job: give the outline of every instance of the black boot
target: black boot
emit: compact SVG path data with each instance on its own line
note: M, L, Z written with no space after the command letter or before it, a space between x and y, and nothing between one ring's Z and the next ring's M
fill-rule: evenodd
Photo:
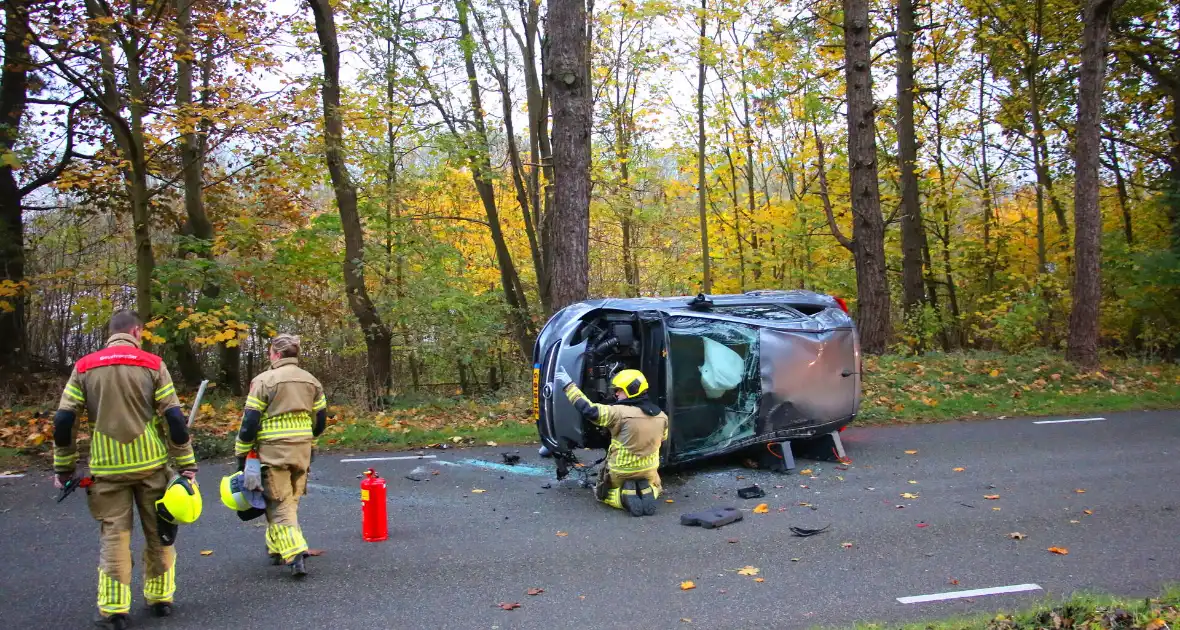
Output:
M292 577L296 579L302 579L308 574L304 564L304 557L301 553L287 564L290 568Z
M655 490L646 479L641 479L636 482L638 495L643 515L651 516L656 513L657 506Z
M168 602L158 602L150 605L151 612L156 617L169 617L172 613L172 605Z
M642 516L644 513L642 501L639 495L637 483L633 480L629 480L624 482L621 488L621 502L624 508L629 511L632 516Z
M283 560L281 554L275 553L269 553L269 557L270 561L273 566L278 566L283 564Z
M101 614L94 620L94 626L100 628L107 630L125 630L130 626L129 616L126 614L116 614L108 616L102 616Z

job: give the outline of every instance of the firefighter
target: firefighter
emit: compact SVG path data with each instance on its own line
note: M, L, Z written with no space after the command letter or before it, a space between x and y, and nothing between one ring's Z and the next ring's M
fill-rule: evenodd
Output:
M265 513L268 523L266 534L267 551L274 565L286 564L295 578L303 578L307 573L304 562L308 547L298 522L297 513L300 497L306 493L307 475L311 461L313 441L326 427L326 400L320 381L299 367L300 337L282 333L271 340L269 349L270 369L260 374L252 381L235 447L240 471L245 469L247 457L253 450L261 467L261 485L266 501Z
M170 458L193 488L197 466L187 427L170 375L160 357L140 349L143 325L136 313L125 309L114 314L109 323L110 336L103 350L79 358L65 387L54 420L54 454L55 486L60 489L73 479L76 473L78 416L84 408L89 415L91 430L89 468L94 480L87 492L90 512L100 524L100 555L98 567L97 626L107 628L127 628L131 603L132 555L130 547L134 514L137 510L145 539L143 556L144 584L143 595L153 614L162 617L170 615L175 591L175 570L174 523L194 521L200 510L198 489L195 506L191 494L169 492L172 474L167 462Z
M592 403L578 388L564 369L559 367L554 380L582 416L594 424L609 429L611 439L605 465L594 490L597 499L617 509L625 509L635 516L656 514L657 500L662 488L658 471L661 443L668 438L668 418L647 395L648 383L641 371L632 369L619 371L611 380L617 403L610 405Z

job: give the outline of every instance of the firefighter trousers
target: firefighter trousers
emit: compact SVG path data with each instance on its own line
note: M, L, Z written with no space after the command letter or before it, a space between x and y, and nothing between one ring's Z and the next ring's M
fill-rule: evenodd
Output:
M144 587L143 594L148 604L173 601L175 589L175 549L171 546L163 546L158 535L155 502L162 498L169 480L169 471L164 467L159 467L142 478L131 480L96 477L92 486L88 490L88 503L91 514L100 524L100 555L98 569L98 588L97 605L101 615L127 614L130 610L132 572L131 539L134 515L137 509L145 541L143 556Z
M281 556L284 562L289 562L297 556L307 551L308 547L299 526L297 512L300 499L306 492L307 474L306 468L291 465L263 466L263 483L266 502L266 516L268 524L266 538L268 553Z
M648 469L644 471L623 473L612 471L604 465L595 488L595 495L597 499L617 509L623 509L620 497L619 490L625 481L641 479L647 480L655 492L657 499L663 491L657 468Z

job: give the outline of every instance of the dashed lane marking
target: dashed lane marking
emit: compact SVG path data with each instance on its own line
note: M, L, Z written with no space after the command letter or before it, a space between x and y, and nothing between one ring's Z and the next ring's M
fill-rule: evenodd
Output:
M1070 423L1093 422L1107 420L1103 417L1096 417L1094 418L1062 419L1063 420L1050 420L1034 421L1033 424L1049 424Z
M433 459L437 456L434 455L416 455L412 456L398 456L380 457L358 458L345 458L340 460L341 463L354 462L390 461L401 460L410 460Z
M1038 584L1022 584L1006 586L949 592L936 594L922 595L896 598L898 602L905 604L921 603L1002 594L1036 591L1043 590Z

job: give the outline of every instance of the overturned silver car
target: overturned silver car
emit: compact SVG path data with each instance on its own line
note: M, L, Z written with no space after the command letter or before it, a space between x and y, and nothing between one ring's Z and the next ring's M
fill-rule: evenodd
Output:
M594 402L613 402L610 378L621 369L641 369L650 381L650 396L670 417L670 436L662 446L661 465L681 464L766 443L805 440L835 434L855 418L860 402L860 350L855 326L842 299L809 291L754 291L746 294L666 298L600 299L573 304L555 314L540 333L533 352L534 415L542 443L557 459L559 478L564 476L577 448L606 448L610 436L584 420L552 383L557 366L563 367Z

